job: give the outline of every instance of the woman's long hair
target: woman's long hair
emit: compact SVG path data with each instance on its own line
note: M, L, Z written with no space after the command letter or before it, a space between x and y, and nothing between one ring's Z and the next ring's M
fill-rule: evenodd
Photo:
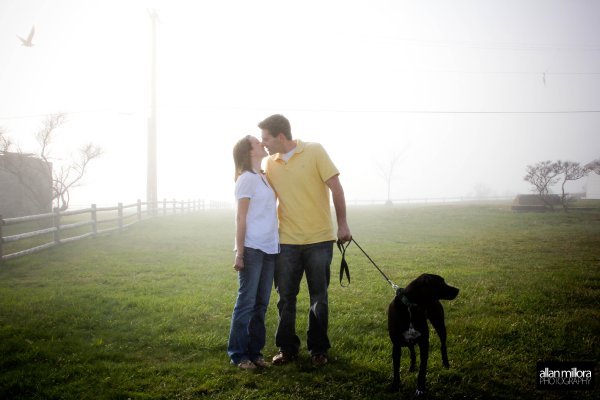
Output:
M235 167L235 175L234 180L237 181L237 179L243 172L248 171L253 172L252 164L251 159L251 153L252 145L250 140L251 136L247 135L236 143L233 149L233 155Z

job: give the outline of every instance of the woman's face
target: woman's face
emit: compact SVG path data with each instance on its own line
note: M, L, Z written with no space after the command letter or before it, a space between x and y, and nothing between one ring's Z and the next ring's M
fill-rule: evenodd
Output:
M268 155L264 147L261 143L256 137L253 136L249 139L251 143L251 156L256 156L261 158L261 159L267 156Z

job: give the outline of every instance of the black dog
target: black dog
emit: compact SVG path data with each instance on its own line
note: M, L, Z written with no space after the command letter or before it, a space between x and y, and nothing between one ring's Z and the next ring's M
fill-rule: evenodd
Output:
M457 288L447 285L441 276L430 274L423 274L414 280L404 289L398 289L396 296L389 306L388 311L388 328L390 337L393 344L393 371L394 375L390 390L397 391L400 385L400 365L401 347L408 347L410 351L410 371L414 371L416 358L414 347L417 343L419 347L420 363L416 394L418 396L424 394L426 383L426 373L429 351L429 329L427 319L431 322L441 341L442 362L445 367L449 369L446 344L446 330L444 318L444 311L439 299L450 300L455 299L459 292Z

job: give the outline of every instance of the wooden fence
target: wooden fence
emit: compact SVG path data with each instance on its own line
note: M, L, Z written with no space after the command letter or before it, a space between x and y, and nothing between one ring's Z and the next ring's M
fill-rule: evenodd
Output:
M406 204L404 205L417 204L437 204L456 203L475 202L498 201L502 201L513 200L515 196L488 196L484 197L466 196L460 197L433 197L411 198L400 198L392 199L389 201L379 199L365 200L346 200L347 205L361 206L362 205L377 205L390 204L399 205Z
M165 198L162 202L149 203L139 200L135 203L124 205L120 203L115 207L98 207L93 203L90 208L61 212L57 210L51 213L3 219L0 214L0 262L41 251L58 245L99 235L122 231L128 227L144 219L160 216L188 213L205 210L207 206L211 208L228 208L229 204L213 202L205 204L204 200L184 201L173 200L168 202ZM5 255L5 244L36 237L48 236L52 233L52 240L48 242ZM5 229L10 226L25 223L37 223L38 227L46 225L46 228L4 236ZM89 227L89 231L71 236L67 236L66 232L79 228L86 228ZM79 216L84 220L67 223L61 223L64 217ZM108 218L99 218L100 213L109 213ZM101 229L101 225L112 225L111 227ZM89 219L85 217L89 214Z

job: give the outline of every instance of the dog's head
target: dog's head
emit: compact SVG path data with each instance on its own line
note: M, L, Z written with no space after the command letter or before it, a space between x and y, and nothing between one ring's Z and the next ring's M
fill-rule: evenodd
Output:
M410 283L403 291L403 295L407 297L412 303L419 304L423 304L430 303L437 300L452 300L456 298L460 290L447 284L441 276L432 274L422 274Z

